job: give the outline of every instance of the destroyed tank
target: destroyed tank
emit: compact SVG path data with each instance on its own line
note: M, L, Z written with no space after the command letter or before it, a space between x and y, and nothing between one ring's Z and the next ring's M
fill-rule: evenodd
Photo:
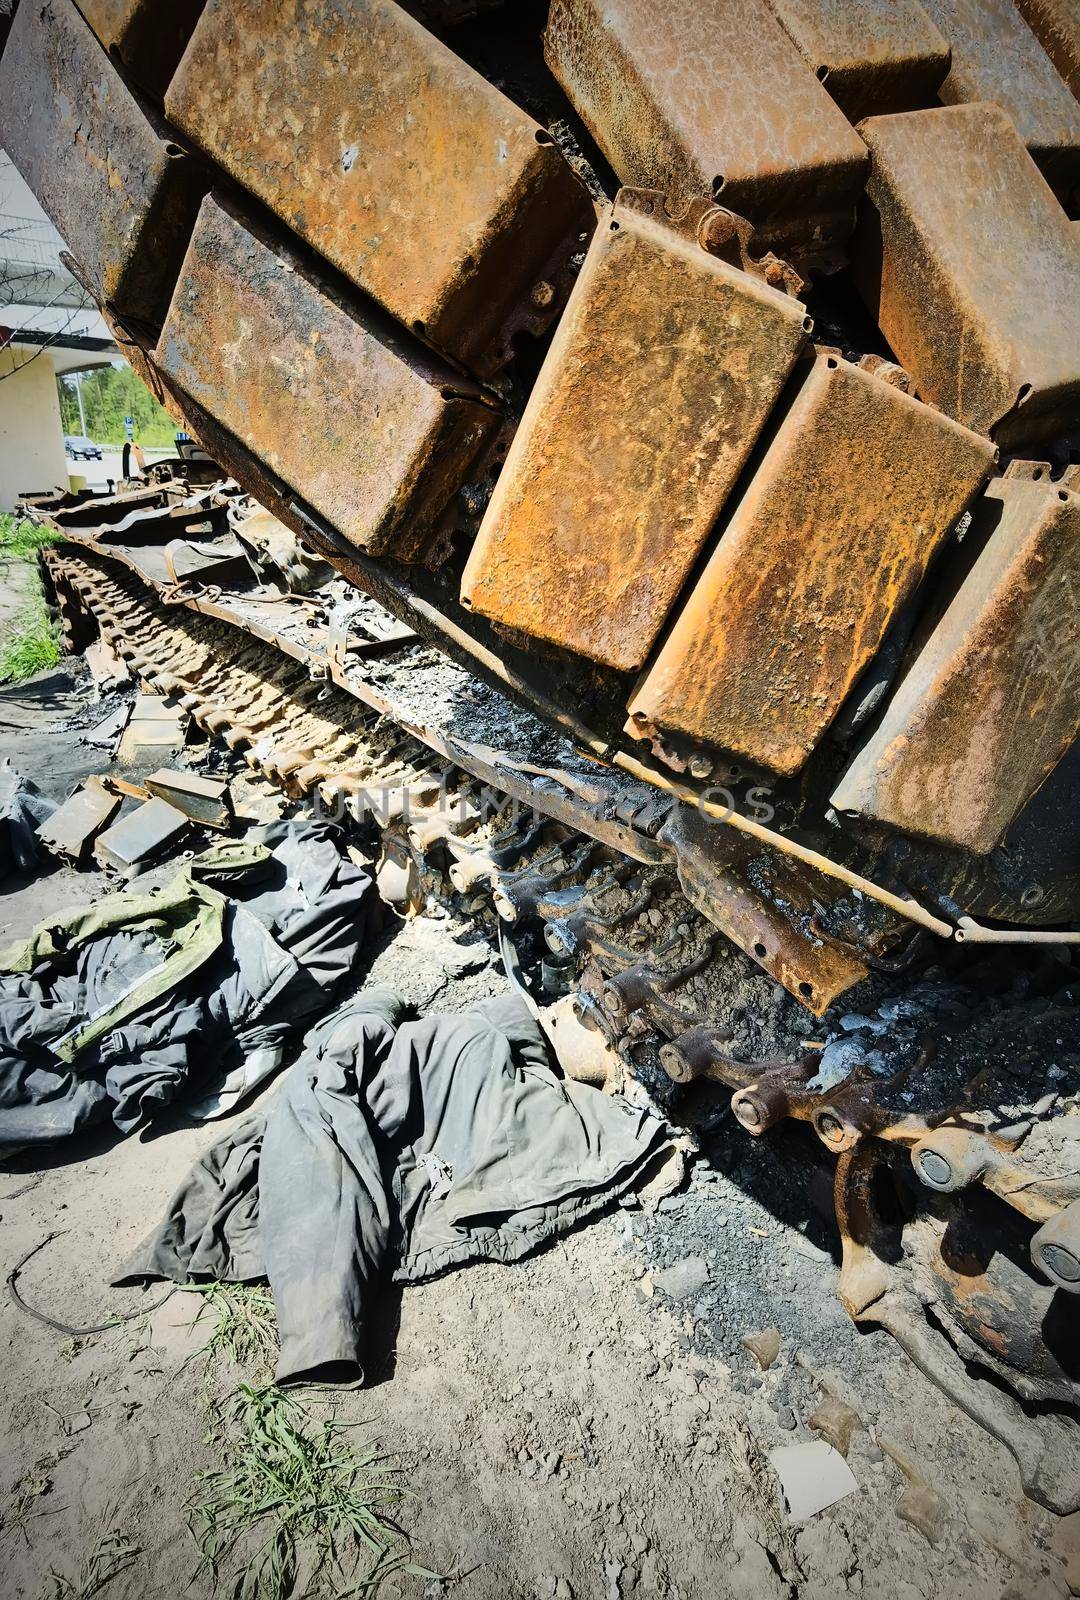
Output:
M809 1138L832 1176L842 1249L840 1298L856 1321L886 1326L955 1400L1010 1445L1030 1494L1061 1513L1080 1507L1080 1116L1080 807L1080 221L1080 23L1066 0L564 0L541 3L184 0L164 25L152 0L21 0L0 60L0 139L69 246L69 259L134 368L197 444L106 496L29 494L26 504L65 536L46 556L48 587L73 648L102 632L137 670L287 789L355 810L379 788L383 894L399 903L435 892L487 923L571 1071L632 1074L681 1121L724 1096L747 1135Z

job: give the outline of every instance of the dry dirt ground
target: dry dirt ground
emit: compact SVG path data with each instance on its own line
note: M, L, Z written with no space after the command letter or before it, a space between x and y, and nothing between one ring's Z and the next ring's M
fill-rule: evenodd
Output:
M801 1140L746 1140L720 1114L682 1191L655 1202L623 1204L521 1265L467 1267L426 1285L386 1295L366 1390L301 1395L311 1418L334 1413L390 1454L412 1491L399 1515L417 1561L443 1577L395 1576L379 1593L472 1600L610 1600L658 1596L695 1600L823 1600L852 1595L874 1600L1033 1600L1068 1592L1049 1517L1023 1498L1012 1458L929 1385L885 1334L858 1334L835 1301L836 1264L807 1145ZM100 1593L120 1597L231 1594L236 1573L201 1570L184 1509L200 1472L221 1465L210 1419L241 1383L266 1384L266 1370L203 1351L213 1318L194 1324L201 1297L178 1291L160 1308L90 1337L70 1337L30 1319L4 1294L0 1308L3 1432L0 1472L0 1590L5 1600ZM96 1136L45 1156L16 1155L0 1171L0 1276L50 1233L58 1235L26 1264L18 1285L30 1302L65 1324L92 1325L159 1300L161 1289L112 1291L107 1280L159 1216L190 1162L221 1130L191 1125L180 1111L143 1138ZM386 932L370 968L373 981L396 983L420 1009L457 1010L505 983L494 958L445 916L426 916ZM816 1437L805 1424L830 1393L853 1405L860 1419L847 1452L858 1490L803 1525L782 1511L767 1450ZM72 872L0 891L3 936L25 932L52 902L69 904L87 885ZM81 1570L102 1534L115 1529L138 1554L98 1592ZM909 1481L897 1458L932 1490L934 1541L897 1511ZM52 782L39 727L0 730L0 755L34 752L45 787ZM762 1373L741 1338L770 1326L782 1335L778 1360ZM68 737L59 758L66 780L75 748Z

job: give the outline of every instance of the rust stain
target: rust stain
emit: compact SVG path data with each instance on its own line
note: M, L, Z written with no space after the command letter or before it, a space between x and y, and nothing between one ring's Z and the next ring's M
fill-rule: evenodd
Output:
M1008 115L1045 176L1064 196L1080 178L1080 107L1055 69L1054 65L1012 0L920 0L951 45L951 68L939 92L943 103L993 102Z
M1059 73L1076 97L1080 100L1080 14L1073 0L1017 0L1018 9L1033 31Z
M164 6L157 0L78 0L78 8L104 49L114 55L132 81L160 102L190 38L203 6L203 0L171 0Z
M988 853L1080 733L1080 492L1022 478L995 479L980 504L969 538L986 540L985 547L887 709L879 727L853 761L832 797L834 807L981 854Z
M546 61L624 185L663 189L676 205L703 195L721 196L724 205L749 218L767 242L787 252L822 250L846 238L866 172L866 151L762 0L552 0L545 40Z
M499 622L623 670L641 665L805 340L809 322L802 304L706 253L648 215L618 205L597 233L524 415L465 570L462 602Z
M991 470L997 452L990 443L886 382L833 355L819 354L648 675L631 702L627 732L646 738L654 726L715 745L786 775L798 771L832 720L856 678L878 649L890 619L912 594L940 542Z
M432 526L501 419L475 386L443 367L380 314L351 312L279 245L274 247L213 195L205 200L154 360L166 381L209 413L357 547L408 559L422 549Z
M844 896L838 886L789 858L785 858L684 805L673 812L659 837L674 849L680 885L689 902L806 1007L820 1017L840 995L867 976L868 967L853 947L824 935L817 919L823 905L835 906Z
M866 115L909 110L932 99L949 69L949 46L918 0L863 0L857 7L848 0L766 0L771 10L826 90L853 122Z
M568 259L593 230L596 213L583 187L545 131L390 0L359 0L347 7L330 0L276 0L239 10L228 0L209 1L166 98L167 114L184 132L326 259L403 323L484 377L507 360L514 331L540 332L556 316L562 296L545 293L561 282Z
M1080 257L1073 227L1045 183L1007 115L994 105L978 104L873 118L859 125L873 159L867 207L860 223L856 266L860 289L897 357L914 378L918 392L954 418L1008 446L1019 446L1080 421Z
M70 249L97 300L113 307L122 317L160 326L206 184L194 163L158 133L127 88L70 0L37 0L34 5L20 6L0 62L0 141Z

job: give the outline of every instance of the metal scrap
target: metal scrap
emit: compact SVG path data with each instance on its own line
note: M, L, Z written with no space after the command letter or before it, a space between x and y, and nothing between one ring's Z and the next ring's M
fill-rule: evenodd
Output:
M234 812L229 784L225 780L207 778L195 773L170 769L160 769L146 777L145 786L149 794L163 800L197 824L217 830L228 831L234 823Z
M417 556L429 540L436 520L500 424L499 413L475 385L451 372L372 311L348 308L285 247L273 244L215 196L204 203L154 360L161 372L327 517L353 545L407 559Z
M1019 11L1033 31L1059 73L1076 97L1080 100L1080 15L1071 0L1016 0Z
M858 7L832 0L768 0L770 9L829 94L853 122L866 115L910 110L931 100L949 69L949 45L917 0L864 0Z
M848 235L866 171L866 154L854 132L762 0L670 0L659 8L649 0L552 0L545 39L545 59L623 184L665 190L676 205L699 196L723 197L723 204L749 218L767 242L784 253L821 258Z
M484 377L507 361L516 331L541 332L556 315L567 290L566 263L595 225L593 204L549 135L402 9L388 0L357 0L348 7L318 0L298 11L291 0L275 0L240 13L228 0L209 0L165 101L170 119L325 258L402 322Z
M1011 477L994 480L979 507L974 540L986 545L888 707L881 723L854 759L832 795L835 808L979 853L989 852L1080 732L1080 634L1077 623L1080 588L1080 492L1051 482Z
M993 102L1008 115L1043 174L1064 199L1080 179L1080 108L1013 0L920 0L950 44L951 66L939 92L943 103Z
M958 420L1011 448L1068 427L1080 419L1080 255L1071 226L1005 112L990 104L956 106L867 120L860 126L873 160L866 208L855 250L858 283L868 306L903 366L912 374L919 394Z
M118 61L127 77L159 103L190 39L204 0L171 0L165 8L156 0L79 0L79 9L103 48Z
M49 852L69 861L78 868L85 865L99 835L111 824L122 803L122 797L110 791L101 777L89 776L38 830L38 839Z
M805 340L810 323L802 304L690 244L656 217L617 203L593 242L496 486L462 578L462 602L503 624L626 671L642 664Z
M991 470L997 451L985 440L878 378L832 355L819 354L755 474L728 519L706 569L688 596L658 656L629 704L628 732L639 739L669 729L787 775L798 772L835 716L855 680L879 647L893 617L912 595L943 539Z
M115 870L129 876L135 876L179 844L189 825L188 817L160 798L152 798L99 835L94 846L94 855L101 866Z
M0 62L0 141L69 247L96 299L113 307L118 315L157 327L161 323L206 182L197 164L150 122L70 0L45 0L19 8Z

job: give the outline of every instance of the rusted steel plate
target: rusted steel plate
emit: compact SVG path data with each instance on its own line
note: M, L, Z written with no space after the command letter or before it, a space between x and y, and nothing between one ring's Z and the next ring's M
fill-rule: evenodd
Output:
M919 393L958 420L1009 445L1021 445L1073 425L1080 413L1080 254L1073 229L1005 113L993 104L949 107L865 121L860 128L872 155L872 172L856 250L859 287L900 363L913 375Z
M597 232L497 483L463 576L462 601L491 619L620 669L640 666L712 525L806 338L809 322L804 305L713 257L650 217L619 204Z
M771 11L828 92L853 122L872 112L881 114L911 109L932 99L949 69L949 46L918 0L866 0L855 7L849 0L767 0Z
M565 264L595 227L593 204L548 134L391 0L312 0L301 8L290 0L238 7L230 0L209 0L165 101L171 119L324 257L401 321L481 375L494 371L509 357L511 336L521 328L540 333L559 309Z
M152 798L114 824L97 838L93 854L103 868L116 870L130 877L136 876L177 845L189 827L189 819L162 799Z
M724 205L749 218L768 242L787 248L829 245L847 236L866 171L865 151L844 118L762 0L669 0L660 7L651 0L552 0L544 45L548 63L624 185L665 190L676 203L721 193Z
M951 46L951 68L939 92L944 103L993 102L1007 113L1046 178L1064 194L1080 177L1080 108L1012 0L920 0Z
M108 302L124 316L160 326L205 185L195 164L153 128L70 0L39 0L19 8L0 65L0 141L77 260L97 300Z
M78 0L78 8L101 44L117 60L129 80L160 102L187 44L202 9L203 0L171 0L164 6L157 0Z
M1059 73L1076 97L1080 100L1080 13L1073 0L1017 0L1019 11L1033 31Z
M657 658L631 703L628 731L642 738L658 726L731 751L784 775L799 771L881 642L890 619L911 595L944 536L989 474L997 452L991 443L871 374L833 355L819 354Z
M147 777L144 784L151 796L164 800L197 824L216 829L227 830L231 827L234 819L232 798L228 783L222 780L210 779L194 773L163 768Z
M77 868L84 864L98 835L110 826L121 806L122 796L109 791L101 777L91 774L37 830L38 840L51 854L69 859Z
M988 540L964 583L894 696L881 723L845 773L832 799L836 808L983 854L989 852L1080 732L1080 493L1052 483L1005 477L994 481L980 505L968 538Z
M274 247L212 195L203 204L154 361L164 375L264 462L356 547L407 559L419 552L438 517L502 419L476 386L452 373L376 311L351 310L280 245Z

